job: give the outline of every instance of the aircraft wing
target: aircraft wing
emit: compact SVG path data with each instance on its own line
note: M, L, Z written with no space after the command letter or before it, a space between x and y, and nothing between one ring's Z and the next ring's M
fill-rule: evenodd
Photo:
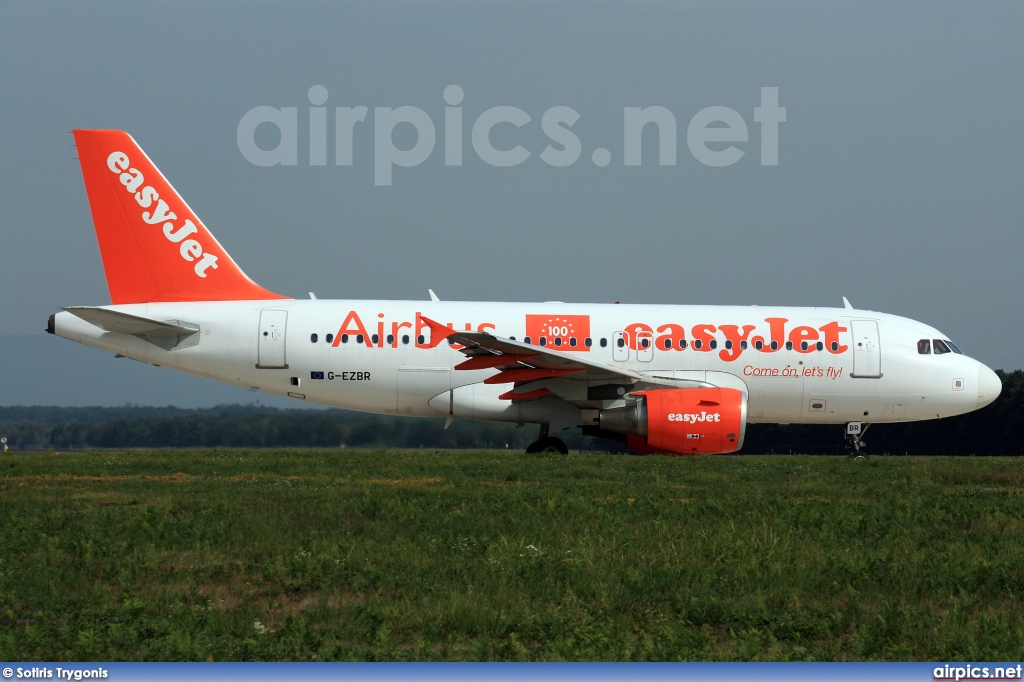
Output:
M514 383L517 387L525 383L557 378L588 383L624 383L633 384L643 379L642 375L632 370L590 360L582 357L576 353L567 353L549 348L527 344L484 332L457 331L424 317L424 321L431 328L431 345L435 346L446 340L462 346L459 350L467 356L467 360L455 366L454 370L498 369L498 373L486 379L483 383L492 384ZM513 395L517 399L541 396L526 392Z

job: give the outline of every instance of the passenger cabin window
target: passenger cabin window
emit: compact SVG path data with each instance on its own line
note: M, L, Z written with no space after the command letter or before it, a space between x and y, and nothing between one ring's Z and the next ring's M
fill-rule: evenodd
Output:
M318 339L318 335L316 333L312 333L310 339L312 343L316 343Z
M944 354L952 352L949 348L943 341L939 339L935 339L933 342L934 354Z
M393 345L395 341L395 337L394 336L389 334L386 339L388 345Z
M539 345L543 347L546 346L547 338L543 336L539 338Z
M404 345L408 345L410 338L408 335L403 335L402 338L402 344Z
M672 343L670 338L666 338L663 342L663 347L667 350L671 349L671 347Z
M417 343L421 345L425 344L425 336L421 334L417 336Z
M683 350L687 347L687 341L684 339L680 339L679 342L679 347L682 351Z
M816 343L816 347L817 351L821 351L825 348L823 342L819 341Z
M763 341L759 340L755 341L754 345L756 350L762 350L763 346Z
M742 340L740 343L740 347L744 350L747 349L748 345L747 341L746 340Z
M527 336L525 336L524 339L524 343L527 344L531 344L531 337Z
M607 346L607 339L605 338L601 338L600 341L600 345L602 348Z
M361 344L364 342L364 337L362 334L358 334L357 336L356 334L356 343Z
M717 341L713 339L712 339L709 344L710 348L712 349L716 349L717 347Z
M555 347L560 347L562 344L562 339L559 337L555 337L554 342Z
M570 337L569 342L570 347L576 347L577 345L577 339L574 337Z
M647 349L650 345L650 340L646 338L645 338L641 340L641 344L644 349Z
M588 348L592 346L592 340L589 336L584 339L584 345Z
M702 342L699 338L693 342L693 347L698 350L702 347Z
M333 334L327 334L325 337L326 342L330 344L331 343L332 343L334 339ZM343 342L347 339L344 337L342 338Z
M625 342L623 338L619 337L616 342L617 346L621 348L625 346Z
M379 341L379 337L376 333L371 336L371 341L373 345L377 345Z
M929 339L922 339L917 342L918 353L923 355L931 353L931 343Z

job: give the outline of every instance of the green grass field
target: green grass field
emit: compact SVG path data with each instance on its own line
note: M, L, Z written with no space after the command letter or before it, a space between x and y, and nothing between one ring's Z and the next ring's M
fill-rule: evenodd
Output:
M794 660L927 659L1020 661L1024 654L1024 459L969 459L758 457L669 458L576 454L566 457L487 451L299 450L160 451L8 454L0 462L0 660L679 660Z

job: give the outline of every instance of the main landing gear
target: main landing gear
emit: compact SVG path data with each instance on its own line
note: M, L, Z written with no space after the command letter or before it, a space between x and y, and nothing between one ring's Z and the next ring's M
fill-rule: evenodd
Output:
M526 447L526 454L545 453L557 453L567 455L568 449L564 442L557 438L549 436L549 424L541 424L540 431L540 438Z
M849 457L855 459L866 459L866 454L862 453L861 449L866 447L866 443L861 438L871 424L864 424L861 422L851 422L846 425L846 449Z

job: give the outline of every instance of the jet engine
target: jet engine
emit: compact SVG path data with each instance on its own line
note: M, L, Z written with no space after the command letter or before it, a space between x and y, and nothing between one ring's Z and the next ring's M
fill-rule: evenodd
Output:
M648 453L682 455L717 454L736 452L742 447L745 431L747 411L746 395L737 389L714 387L703 388L647 390L631 394L637 401L626 406L602 410L599 415L600 429L627 435L627 445L630 449Z

